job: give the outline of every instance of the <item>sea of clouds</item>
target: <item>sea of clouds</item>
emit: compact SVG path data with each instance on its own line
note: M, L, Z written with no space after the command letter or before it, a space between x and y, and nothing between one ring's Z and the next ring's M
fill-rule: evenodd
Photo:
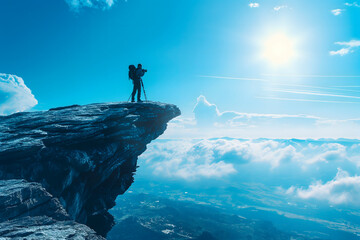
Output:
M284 194L290 197L306 200L314 200L326 204L359 206L360 204L357 200L360 196L360 178L357 174L360 166L360 141L354 140L304 140L258 139L254 140L222 138L214 139L198 139L158 140L149 145L147 150L140 158L139 164L143 175L154 176L165 180L179 180L197 183L212 180L236 183L259 183L277 190L279 194Z

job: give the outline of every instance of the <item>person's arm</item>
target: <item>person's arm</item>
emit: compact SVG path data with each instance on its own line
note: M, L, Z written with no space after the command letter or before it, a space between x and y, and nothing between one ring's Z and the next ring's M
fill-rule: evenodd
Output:
M140 77L144 76L144 72L143 69L137 69L136 73L138 77Z

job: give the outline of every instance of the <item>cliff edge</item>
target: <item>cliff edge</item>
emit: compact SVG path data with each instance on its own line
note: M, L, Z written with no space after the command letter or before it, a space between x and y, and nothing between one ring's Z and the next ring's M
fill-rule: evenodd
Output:
M52 109L42 112L29 112L0 117L0 180L23 179L30 183L39 183L50 196L55 199L47 202L53 206L59 202L66 212L58 209L64 218L69 214L69 219L81 224L85 224L104 237L114 224L113 218L107 211L113 207L117 196L124 193L133 182L133 175L136 170L138 156L146 150L146 145L159 136L165 131L168 121L180 114L180 110L174 105L159 103L148 103L117 103L93 104L82 106L77 105ZM14 219L3 213L1 221ZM0 205L5 213L7 207ZM50 218L49 214L44 214Z

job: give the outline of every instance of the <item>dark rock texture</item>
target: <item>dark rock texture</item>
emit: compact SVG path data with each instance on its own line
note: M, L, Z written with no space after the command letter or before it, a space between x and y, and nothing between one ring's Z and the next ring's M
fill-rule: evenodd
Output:
M34 217L26 217L18 218L13 220L0 223L0 239L5 240L9 239L14 240L105 240L104 238L96 234L95 231L86 226L82 224L77 223L73 221L57 221L52 218L44 216L38 216Z
M38 183L29 183L24 180L2 180L0 183L0 239L32 239L36 240L41 239L45 240L52 239L56 240L63 239L105 239L95 233L95 231L84 225L74 222L65 211L58 199L54 198Z
M139 104L125 103L109 103L81 106L77 105L53 109L43 112L18 113L0 118L0 179L24 179L30 182L40 183L51 195L58 199L72 219L80 223L84 223L104 236L113 226L113 217L106 211L114 206L116 197L126 191L133 182L133 175L136 169L138 156L146 150L146 145L165 131L168 121L180 114L180 110L173 105L158 103L143 103Z
M51 217L57 220L70 220L69 216L64 209L60 203L58 199L54 198L38 183L29 183L24 180L0 180L0 221L4 221L26 216L43 216L43 215Z

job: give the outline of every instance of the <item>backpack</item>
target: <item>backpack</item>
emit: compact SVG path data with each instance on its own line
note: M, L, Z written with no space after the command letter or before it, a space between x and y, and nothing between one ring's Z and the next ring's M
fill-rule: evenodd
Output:
M130 65L129 68L129 79L133 80L137 80L138 78L136 74L136 67L134 65Z

